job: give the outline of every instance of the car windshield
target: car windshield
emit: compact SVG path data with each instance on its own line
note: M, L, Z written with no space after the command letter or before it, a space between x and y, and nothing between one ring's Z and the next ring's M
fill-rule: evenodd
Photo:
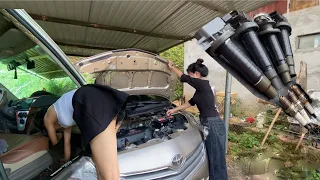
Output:
M25 98L36 95L44 91L48 92L55 95L59 96L77 87L75 83L71 79L55 61L38 46L36 46L23 52L7 58L0 59L0 84L2 88L6 88L10 92L17 98Z

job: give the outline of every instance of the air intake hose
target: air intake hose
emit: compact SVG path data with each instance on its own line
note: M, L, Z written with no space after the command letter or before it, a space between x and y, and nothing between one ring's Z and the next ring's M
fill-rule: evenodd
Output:
M270 80L262 73L258 67L254 65L250 58L243 53L233 42L230 38L234 33L234 29L229 25L227 25L219 16L207 24L200 29L195 35L198 42L209 55L213 57L222 55L232 66L237 68L242 75L247 79L247 81L254 85L256 89L265 94L271 99L275 98L278 92L271 84Z
M255 63L263 72L277 90L279 90L283 84L281 80L272 65L269 57L264 47L260 41L256 32L260 28L256 23L251 21L243 12L233 11L221 18L231 25L236 30L234 36L242 42L247 50L251 54L252 58Z
M291 34L292 29L291 28L290 24L289 24L287 19L282 15L277 13L277 11L276 11L269 14L270 16L276 23L275 27L280 30L280 33L277 34L278 39L284 53L286 57L286 61L289 67L289 72L292 78L296 76L295 67L294 63L292 50L289 37Z
M281 77L284 84L287 84L291 82L291 77L289 73L289 69L287 64L286 63L285 58L278 40L276 34L280 33L280 29L274 29L275 21L273 21L269 15L264 13L260 13L254 17L254 21L259 25L260 29L259 34L261 38L265 43L268 50L270 51L272 58L274 66L276 66L278 72Z

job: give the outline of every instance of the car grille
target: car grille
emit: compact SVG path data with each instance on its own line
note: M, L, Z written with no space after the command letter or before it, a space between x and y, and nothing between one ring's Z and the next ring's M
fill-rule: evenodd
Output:
M169 167L167 167L157 170L150 172L136 174L124 176L121 177L122 180L134 180L149 179L147 180L160 179L172 180L183 179L190 179L197 171L202 166L206 156L206 151L203 141L187 158L183 165L179 168L177 169L173 169Z

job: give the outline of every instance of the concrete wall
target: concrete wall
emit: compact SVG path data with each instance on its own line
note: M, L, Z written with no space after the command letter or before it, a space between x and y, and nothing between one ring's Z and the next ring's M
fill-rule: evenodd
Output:
M296 67L296 71L298 74L300 67L299 68L301 59L306 62L308 66L308 89L320 89L320 49L301 50L297 50L296 46L297 40L298 35L308 34L318 32L320 32L320 6L316 6L314 7L298 11L292 12L286 15L293 29L292 34L290 37L293 50ZM225 70L214 60L197 45L196 40L185 42L184 47L185 54L184 59L184 66L186 70L189 64L195 62L197 58L204 58L204 63L209 69L209 74L208 78L211 84L215 86L216 91L224 91L225 85ZM254 96L243 86L235 79L233 77L232 86L232 92L237 93L239 98L246 102L250 102L252 106L256 101L256 97ZM184 93L187 99L191 97L194 93L194 89L185 83L184 88Z
M297 49L298 43L298 36L316 33L320 33L320 6L313 7L297 11L291 12L286 15L292 27L292 33L290 37L296 67L296 71L298 74L300 67L300 61L303 61L307 63L307 89L320 89L320 47L316 48L306 49Z

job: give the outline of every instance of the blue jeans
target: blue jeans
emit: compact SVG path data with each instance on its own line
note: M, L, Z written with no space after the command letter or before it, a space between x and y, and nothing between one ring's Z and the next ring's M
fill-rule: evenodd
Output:
M227 180L228 178L227 173L227 169L225 155L225 150L226 132L224 122L219 116L215 117L200 118L202 124L206 130L207 131L207 135L205 139L205 143L207 151L209 162L209 180Z

